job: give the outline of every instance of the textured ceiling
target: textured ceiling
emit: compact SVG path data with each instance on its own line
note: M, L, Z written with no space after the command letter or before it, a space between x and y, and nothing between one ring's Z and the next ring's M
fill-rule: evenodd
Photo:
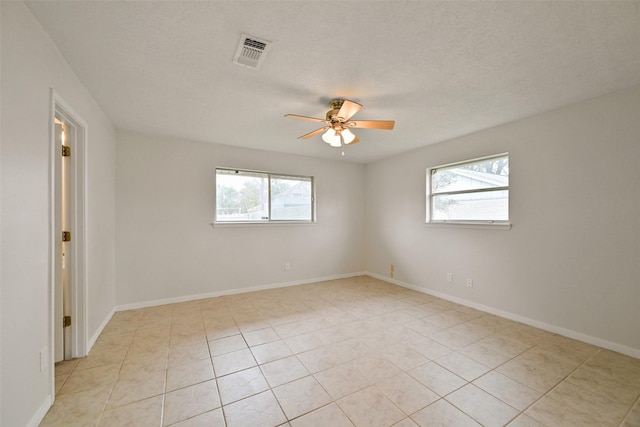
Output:
M337 159L341 151L324 144L319 136L304 141L295 138L318 127L315 123L284 118L285 113L324 117L330 99L341 96L365 105L354 119L396 119L395 131L359 129L360 144L347 147L345 160L365 163L640 83L640 2L584 2L286 1L27 1L27 5L117 128L195 140ZM246 69L231 62L243 33L274 42L261 69Z

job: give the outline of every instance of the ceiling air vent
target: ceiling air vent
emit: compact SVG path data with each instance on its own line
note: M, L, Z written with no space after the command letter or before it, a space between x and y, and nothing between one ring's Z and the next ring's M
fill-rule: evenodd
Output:
M242 66L256 69L260 67L265 57L271 42L263 39L261 39L244 34L237 49L233 62Z

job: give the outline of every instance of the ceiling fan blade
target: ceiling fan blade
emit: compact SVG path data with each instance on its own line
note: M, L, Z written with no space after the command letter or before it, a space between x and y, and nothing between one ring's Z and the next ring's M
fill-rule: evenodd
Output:
M337 114L337 118L338 116L346 121L350 118L362 108L362 105L348 100L344 100L342 105L340 109Z
M382 120L361 120L359 121L353 121L349 122L349 126L356 128L368 128L375 129L392 130L394 127L396 121Z
M327 126L320 128L306 134L299 137L297 138L300 139L307 139L323 132L330 128L330 126Z
M357 136L348 144L346 145L352 145L360 141L358 137Z
M297 115L291 114L287 114L283 117L288 117L297 119L301 119L311 121L323 123L327 123L327 120L312 117Z

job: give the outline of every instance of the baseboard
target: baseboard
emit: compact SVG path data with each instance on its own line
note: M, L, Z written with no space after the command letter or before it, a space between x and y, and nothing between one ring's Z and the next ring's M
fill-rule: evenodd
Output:
M119 305L114 308L115 312L149 307L169 304L192 301L229 295L273 289L300 285L314 283L323 281L340 279L365 275L365 272L354 272L345 274L335 275L316 278L270 284L250 287L231 289L207 293L199 294L163 299L159 299Z
M640 349L634 348L575 331L509 312L443 293L435 291L374 273L370 272L364 272L368 276L436 297L489 313L504 318L522 323L550 332L594 345L636 358L640 358Z
M42 403L38 409L26 425L28 427L38 427L51 407L53 403L52 395L48 395Z
M104 319L95 332L87 344L86 353L86 355L88 355L93 346L106 326L111 319L114 314L116 310L112 309Z

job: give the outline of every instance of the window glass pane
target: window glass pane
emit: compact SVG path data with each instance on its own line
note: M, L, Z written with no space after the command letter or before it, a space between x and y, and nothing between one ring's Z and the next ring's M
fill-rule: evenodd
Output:
M271 220L312 220L312 181L310 177L293 177L289 176L271 175Z
M313 177L295 176L231 169L216 169L216 222L259 222L282 221L313 221L314 210L313 189Z
M268 174L264 173L218 169L216 171L216 221L261 221L268 220Z
M508 156L502 156L473 162L446 167L433 169L432 174L432 194L447 192L463 191L481 189L488 189L498 187L507 187L509 184L509 169Z
M448 220L449 221L476 221L480 220L487 221L508 221L508 190L499 190L497 191L488 191L448 195L436 195L432 196L432 206L431 219L438 221Z

